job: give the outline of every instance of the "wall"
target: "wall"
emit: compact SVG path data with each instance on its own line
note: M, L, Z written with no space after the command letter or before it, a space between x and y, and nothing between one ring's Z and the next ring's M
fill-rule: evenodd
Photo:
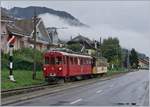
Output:
M2 22L1 23L1 31L2 35L1 36L1 40L0 47L2 52L6 53L7 51L7 44L6 46L7 42L8 34L6 28L6 23Z

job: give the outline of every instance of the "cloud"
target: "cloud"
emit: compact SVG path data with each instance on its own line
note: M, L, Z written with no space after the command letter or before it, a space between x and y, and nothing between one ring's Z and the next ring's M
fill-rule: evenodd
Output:
M66 21L61 18L55 15L49 14L50 13L46 13L44 14L40 14L39 17L41 17L43 19L45 26L50 27L57 27L70 26L65 22Z
M80 34L91 39L92 40L99 40L100 37L104 38L113 37L118 37L120 41L121 46L125 48L130 48L128 49L134 48L138 50L140 52L145 52L149 54L149 49L150 43L149 38L145 38L148 37L150 37L147 35L146 34L144 39L143 34L129 29L120 29L110 26L112 25L107 24L103 24L95 26L91 26L90 28L82 27L76 27L68 25L69 24L65 23L66 22L57 16L52 15L48 13L45 14L41 14L40 16L43 20L47 28L48 27L56 27L58 28L67 27L67 29L58 29L59 37L60 39L65 40L70 40L71 36L74 37Z

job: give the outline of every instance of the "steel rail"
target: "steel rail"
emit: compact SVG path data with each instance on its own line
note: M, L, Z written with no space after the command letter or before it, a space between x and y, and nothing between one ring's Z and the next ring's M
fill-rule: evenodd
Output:
M16 95L17 94L21 94L29 92L31 92L44 89L47 88L51 88L56 87L64 84L39 84L41 85L38 85L27 87L18 88L14 89L4 90L1 91L1 96L2 98L14 95L15 94Z

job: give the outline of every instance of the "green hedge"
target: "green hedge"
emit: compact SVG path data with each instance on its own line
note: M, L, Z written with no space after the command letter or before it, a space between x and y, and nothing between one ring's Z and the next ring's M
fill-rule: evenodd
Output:
M33 53L33 49L29 48L22 48L24 49L20 49L18 50L13 52L13 64L14 62L13 69L15 70L19 69L20 70L32 70L33 68L33 54L36 54L36 68L37 70L41 70L43 61L43 53L37 50L34 52ZM1 65L2 69L8 68L6 69L8 69L9 60L7 59L9 59L9 55L7 54L3 54L2 52L1 63L2 61Z
M9 58L7 54L5 54L1 53L1 69L8 68L8 58Z
M33 68L33 62L30 62L25 60L19 59L15 59L14 62L14 69L17 70L17 69L24 70L32 70ZM36 62L36 68L37 70L41 70L42 66L42 63L40 63Z

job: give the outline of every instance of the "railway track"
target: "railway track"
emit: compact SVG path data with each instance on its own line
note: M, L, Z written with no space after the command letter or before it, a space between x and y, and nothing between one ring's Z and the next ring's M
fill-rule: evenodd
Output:
M19 88L6 90L2 90L1 93L2 98L14 95L15 93L15 95L20 94L31 92L44 89L47 88L51 88L56 87L64 84L48 84L42 83L44 84L36 85L28 87Z
M67 85L73 83L79 83L80 81L80 83L93 80L97 80L99 78L93 78L91 79L84 80L78 81L71 81L63 83L58 83L60 84L57 83L53 84L55 83L51 84L43 84L45 83L38 85L36 85L28 87L19 88L6 90L2 90L1 93L1 97L4 98L9 97L15 95L22 94L35 91L42 90L48 88L53 88Z

